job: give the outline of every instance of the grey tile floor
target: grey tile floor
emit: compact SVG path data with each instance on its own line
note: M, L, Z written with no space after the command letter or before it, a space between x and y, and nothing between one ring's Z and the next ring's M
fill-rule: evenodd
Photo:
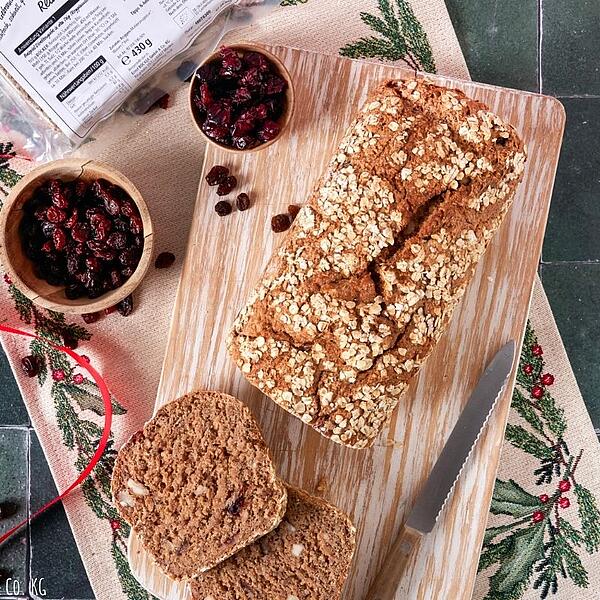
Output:
M550 94L560 97L566 106L568 122L542 259L541 276L587 405L596 427L600 428L600 318L600 144L600 1L592 0L565 3L556 0L447 0L448 7L474 80ZM87 600L93 596L62 507L57 506L44 516L43 523L34 523L21 535L0 549L0 600L28 596L27 589L31 587L31 595L48 599ZM0 357L0 500L14 501L19 512L9 519L15 522L30 510L40 506L57 492L4 355ZM20 592L14 586L19 582Z

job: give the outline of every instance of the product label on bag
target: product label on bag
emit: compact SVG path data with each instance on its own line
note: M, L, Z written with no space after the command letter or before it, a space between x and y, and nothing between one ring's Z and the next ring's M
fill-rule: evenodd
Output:
M0 63L37 103L60 129L72 139L82 141L97 123L116 109L141 82L189 45L194 39L222 10L235 4L237 0L0 0Z

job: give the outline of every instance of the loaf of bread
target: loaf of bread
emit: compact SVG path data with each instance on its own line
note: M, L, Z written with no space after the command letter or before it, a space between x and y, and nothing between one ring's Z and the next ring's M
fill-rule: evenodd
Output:
M384 426L402 394L445 329L454 308L472 276L475 265L504 218L524 169L525 149L516 132L480 102L467 98L463 93L419 80L392 80L374 90L359 115L346 132L325 173L237 319L228 340L229 351L247 379L278 404L336 442L358 448L369 446Z
M203 574L191 583L192 597L195 600L339 600L349 569L355 546L355 529L348 517L336 508L321 500L293 488L288 488L288 508L284 519L277 529L211 570Z
M249 410L238 399L216 392L196 392L163 406L151 420L125 444L118 454L113 472L112 489L115 505L124 519L133 526L143 545L163 571L174 579L191 579L222 561L250 543L277 527L285 513L287 496L286 488L278 479L259 429Z

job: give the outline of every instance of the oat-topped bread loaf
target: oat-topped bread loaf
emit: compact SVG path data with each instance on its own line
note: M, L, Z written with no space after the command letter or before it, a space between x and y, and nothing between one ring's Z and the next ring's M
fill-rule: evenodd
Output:
M134 527L144 546L164 572L175 579L189 579L212 567L276 527L285 514L287 495L285 487L278 479L260 431L250 411L236 398L216 392L195 392L163 406L151 420L125 444L118 455L113 473L112 490L115 503L121 516Z
M277 529L198 578L191 585L193 600L339 600L348 573L355 546L355 529L350 520L344 513L324 501L292 488L288 488L288 508L284 519Z
M525 149L515 130L479 102L466 97L462 92L415 80L393 80L375 89L357 119L349 127L318 186L296 219L294 226L235 322L228 340L229 351L246 377L275 402L336 442L359 448L371 445L407 386L443 332L455 306L464 293L475 266L506 213L524 169Z

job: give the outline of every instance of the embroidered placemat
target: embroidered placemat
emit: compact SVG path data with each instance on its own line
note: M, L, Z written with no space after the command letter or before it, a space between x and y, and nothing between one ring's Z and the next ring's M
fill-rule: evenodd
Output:
M136 311L126 320L114 312L91 326L76 318L37 309L7 280L0 294L0 315L8 324L27 324L37 333L59 343L65 334L79 341L79 348L106 377L115 396L113 438L104 459L83 487L65 502L65 508L97 599L144 599L149 597L131 576L126 559L127 527L110 503L109 482L116 448L152 414L172 305L196 193L203 152L197 133L189 124L184 86L172 96L167 111L158 109L140 119L134 134L117 142L84 146L85 153L111 164L133 180L148 203L153 216L157 251L172 251L178 258L171 270L152 270L135 296ZM573 584L593 595L593 574L598 572L596 502L600 489L590 465L598 464L598 446L555 328L547 305L534 300L531 319L548 364L542 370L537 356L528 380L520 380L523 417L515 405L492 510L490 528L483 554L475 597L493 599L536 598L557 587L559 595L572 595ZM281 7L268 19L237 37L338 54L354 58L400 62L425 70L468 79L468 73L443 0L311 0L284 0ZM74 365L44 343L1 338L59 489L64 489L91 457L100 433L103 408L97 389ZM22 151L20 137L0 132L0 198L33 166ZM20 370L20 357L35 353L45 366L37 377L29 380ZM562 437L549 426L559 414L565 425ZM537 478L551 468L554 475L537 486ZM534 298L544 297L538 282ZM555 380L539 377L547 371ZM547 326L535 320L540 314Z

